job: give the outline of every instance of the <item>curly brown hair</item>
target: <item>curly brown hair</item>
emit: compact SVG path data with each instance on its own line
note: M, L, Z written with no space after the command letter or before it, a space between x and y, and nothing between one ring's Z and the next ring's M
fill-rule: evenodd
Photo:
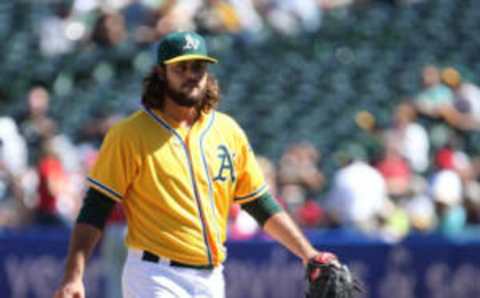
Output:
M154 108L161 109L164 103L166 91L166 82L164 72L164 68L156 66L151 71L143 80L142 104L148 108ZM200 112L208 112L217 107L220 99L220 91L218 83L216 79L212 74L208 73L207 84L207 89L204 97L196 108Z

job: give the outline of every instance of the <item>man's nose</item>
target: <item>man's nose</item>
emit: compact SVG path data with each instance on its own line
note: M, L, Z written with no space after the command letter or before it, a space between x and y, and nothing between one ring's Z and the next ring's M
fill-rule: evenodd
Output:
M188 79L193 79L197 80L201 78L202 74L202 72L195 68L190 66L191 67L188 67L186 71L186 75Z

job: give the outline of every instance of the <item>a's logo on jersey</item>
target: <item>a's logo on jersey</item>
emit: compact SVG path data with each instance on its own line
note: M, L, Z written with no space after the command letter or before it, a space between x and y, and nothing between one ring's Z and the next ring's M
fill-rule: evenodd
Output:
M183 46L183 50L197 50L197 49L199 46L200 42L199 40L194 38L192 35L188 34L185 37L185 45Z
M233 164L233 158L232 156L225 145L219 145L217 148L218 154L217 156L220 160L220 167L218 171L218 174L214 177L214 181L220 180L220 181L224 182L228 179L228 175L229 175L232 182L236 180L234 167Z

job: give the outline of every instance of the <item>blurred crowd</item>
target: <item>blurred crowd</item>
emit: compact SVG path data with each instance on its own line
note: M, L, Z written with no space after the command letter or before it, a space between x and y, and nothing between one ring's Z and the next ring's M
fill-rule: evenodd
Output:
M338 168L330 178L322 172L322 155L308 140L290 145L276 162L262 155L257 158L263 170L271 192L303 228L352 228L381 237L390 241L397 241L412 232L438 232L450 234L461 233L468 227L480 224L480 151L469 146L469 139L480 131L480 87L463 79L459 71L450 67L441 69L429 64L422 71L422 88L414 98L407 98L395 107L391 114L391 123L386 127L378 127L374 115L366 111L359 111L356 116L357 129L363 131L362 140L352 140L339 146L339 150L329 158L335 159ZM41 86L33 86L26 95L24 108L15 115L0 117L0 226L24 226L32 224L55 226L67 226L73 223L80 208L85 190L85 177L94 162L105 132L123 115L97 115L80 129L75 138L61 133L55 120L49 114L49 91ZM231 209L230 234L233 239L247 239L261 235L258 227L252 218L236 205ZM116 211L112 220L122 220L121 211Z
M288 36L307 32L316 32L321 25L323 12L347 5L361 5L374 0L198 0L80 0L62 1L51 1L55 13L45 18L38 26L41 50L44 55L51 56L68 53L77 47L114 47L125 43L148 44L157 40L166 33L177 30L193 30L203 34L227 34L240 44L246 44L261 40L264 35L273 32ZM384 0L383 2L406 4L420 2L424 0Z
M297 1L289 0L151 0L75 0L70 3L59 1L56 5L55 14L45 18L39 27L41 39L40 43L42 52L48 56L64 54L79 46L89 46L108 47L117 46L126 42L133 42L139 44L148 44L157 40L166 33L177 30L193 30L205 34L228 33L239 41L246 42L251 42L261 38L262 33L267 29L286 34L293 34L303 31L316 31L321 23L321 11L332 6L347 4L352 1L344 0L327 1L309 0Z
M94 117L80 129L75 140L70 136L62 133L56 120L49 115L50 101L49 91L44 87L39 85L32 87L26 95L24 108L14 115L8 116L4 115L0 117L0 226L21 226L32 224L65 226L71 224L78 213L85 189L85 177L89 169L95 161L97 151L107 130L121 116L117 115L98 115Z
M480 88L467 80L457 68L428 65L421 70L421 88L416 95L401 101L389 114L389 125L380 126L375 114L367 110L358 111L354 119L362 137L339 145L334 155L324 156L308 139L288 146L277 160L264 156L257 156L272 193L299 224L306 229L353 228L394 242L414 232L456 234L480 223L480 148L474 148L480 127ZM51 1L55 13L43 18L37 29L41 53L46 56L58 56L83 47L115 47L130 43L149 45L168 32L180 29L195 30L204 34L227 34L242 45L258 41L269 31L287 35L317 31L322 22L322 13L339 6L355 4L369 1L336 0L111 0ZM105 133L122 115L98 112L73 135L65 134L51 112L50 89L39 83L24 93L22 109L10 115L0 115L0 226L19 227L31 225L68 226L73 223L81 206L85 189L85 178L95 159ZM232 239L248 239L262 235L254 220L237 206L233 206L229 227ZM334 159L337 166L333 174L324 172L322 164L324 158ZM120 208L112 215L112 221L123 221ZM384 2L407 3L420 2L404 0Z
M339 150L333 155L338 167L332 177L325 177L321 168L321 154L308 142L291 144L277 163L263 157L259 159L273 193L301 226L308 229L323 228L345 228L357 230L390 241L398 241L412 233L440 233L448 235L457 235L480 224L480 151L469 142L480 130L480 114L477 109L480 102L480 87L463 79L459 71L450 67L443 69L428 64L422 71L422 88L416 96L400 102L391 113L389 126L383 127L376 125L375 116L367 111L358 111L355 120L359 130L363 131L361 140L352 140L339 146ZM258 236L258 227L243 212L235 211L232 223L232 237L239 239Z

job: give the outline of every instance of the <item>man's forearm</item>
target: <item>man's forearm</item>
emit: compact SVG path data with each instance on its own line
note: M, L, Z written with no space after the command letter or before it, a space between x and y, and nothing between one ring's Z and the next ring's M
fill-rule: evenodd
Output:
M282 211L272 216L265 222L264 229L269 235L290 250L294 254L301 258L305 264L309 259L313 257L318 253L312 246L298 227L286 212Z
M82 278L85 270L85 265L102 234L101 230L89 224L77 223L74 228L70 241L68 255L64 276L64 280L72 280Z

